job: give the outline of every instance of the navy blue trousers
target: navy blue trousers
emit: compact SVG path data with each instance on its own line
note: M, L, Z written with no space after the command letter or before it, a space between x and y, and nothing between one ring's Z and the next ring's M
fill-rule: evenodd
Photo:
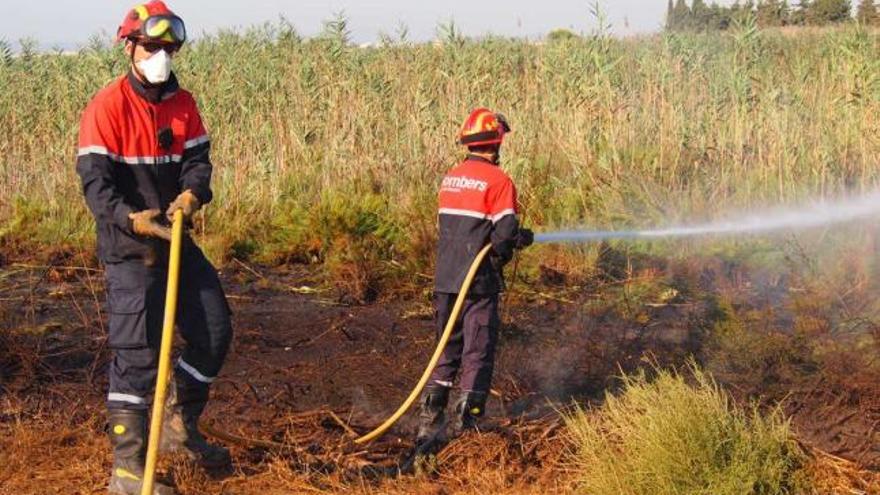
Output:
M464 392L488 393L491 386L500 319L498 313L499 295L491 295L467 297L446 347L438 363L431 376L431 382L450 387L454 381L457 374L461 372L459 387ZM437 328L437 339L441 335L450 317L457 295L448 293L435 293L434 298L434 305Z
M108 408L148 409L156 380L167 284L167 265L147 266L141 261L126 261L105 265L105 273L109 314L108 341L113 355L109 370ZM225 295L216 271L197 246L186 241L182 256L177 314L177 327L186 344L175 366L176 376L207 387L214 380L222 366L232 338L231 314Z

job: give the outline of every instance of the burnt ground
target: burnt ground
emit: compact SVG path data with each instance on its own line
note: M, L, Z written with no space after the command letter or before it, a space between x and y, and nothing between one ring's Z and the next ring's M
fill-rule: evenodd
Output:
M605 390L613 390L620 372L646 366L684 363L687 356L702 354L703 337L717 310L710 300L681 296L621 297L612 304L603 303L621 282L591 283L567 288L518 286L509 299L485 430L454 441L439 454L436 465L415 475L397 475L412 445L415 418L412 411L381 440L365 447L350 444L351 435L368 432L396 408L416 382L434 346L434 324L427 294L416 290L403 299L388 298L366 305L348 305L332 290L322 290L305 268L258 268L235 264L222 275L234 313L235 341L205 417L205 425L231 447L236 462L233 472L205 474L185 463L164 461L165 476L174 480L182 494L330 493L344 491L387 493L449 493L458 492L551 493L569 491L573 482L564 460L566 442L558 411L572 401L599 402ZM0 437L0 494L103 493L111 457L104 430L103 401L109 355L105 347L102 273L67 258L50 266L8 265L0 274ZM784 406L804 444L839 463L873 469L880 467L880 393L878 380L831 380L825 374L786 385ZM730 372L722 380L737 394L755 383L740 384Z

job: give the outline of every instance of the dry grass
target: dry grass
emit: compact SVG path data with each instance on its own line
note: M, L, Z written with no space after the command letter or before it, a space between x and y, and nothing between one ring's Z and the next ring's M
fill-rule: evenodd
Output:
M788 362L775 357L829 357L819 362L822 373L840 380L813 385L807 393L837 392L855 376L848 367L832 368L831 356L859 365L834 342L861 342L858 352L867 357L877 353L865 331L877 317L870 267L855 266L862 257L851 251L831 265L813 260L808 264L826 267L807 278L778 278L777 273L747 272L754 265L733 265L703 258L670 264L660 259L609 252L600 255L602 271L587 287L566 285L564 290L522 287L516 312L533 314L540 322L535 337L552 339L560 354L541 353L544 366L568 368L570 375L549 373L549 380L575 376L598 389L614 387L608 378L616 364L634 370L646 350L657 352L662 363L681 363L679 346L664 347L659 339L677 329L697 332L716 318L728 324L711 327L718 340L705 361L740 396L770 394L773 401L794 388L808 385L802 380L775 382L783 387L770 388L764 378L786 371ZM187 463L175 463L170 472L183 494L226 493L575 493L577 479L606 470L569 465L561 460L566 445L551 423L516 423L460 439L441 453L439 472L423 477L377 478L362 467L373 464L387 466L407 445L392 438L363 452L345 450L343 429L325 411L294 413L281 406L282 413L265 417L249 402L235 404L237 395L228 395L218 403L228 408L210 419L232 431L289 444L297 449L266 451L234 445L236 470L227 480L212 480ZM93 296L86 279L70 278L79 285L79 302L49 297L69 282L44 267L33 267L34 273L1 280L10 295L28 292L45 271L48 282L35 293L48 319L62 305L82 332L21 321L20 333L0 333L4 364L15 363L14 385L0 402L0 491L11 486L15 494L100 492L109 464L109 449L104 436L100 381L89 385L90 369L102 359L96 309L87 310L88 317L79 322L73 307L87 307ZM847 493L848 489L871 493L878 480L855 465L801 444L806 452L803 474L808 481L803 493ZM680 407L667 417L681 431L705 432L722 423L723 409L688 408L687 393L664 402L651 396L641 402ZM792 309L794 318L778 320L808 334L812 346L799 346L763 333L773 315L763 306ZM544 375L533 377L527 371L511 396L544 392ZM823 395L815 399L823 407L806 409L806 414L841 409L830 421L872 408L841 408ZM506 345L531 344L522 331L511 326L505 330ZM632 473L638 455L622 455L604 460ZM721 299L717 316L710 308L698 309L705 299ZM865 397L876 396L874 381L862 389L849 389ZM508 387L511 369L505 366L498 378L498 387ZM602 408L588 413L585 420L601 423ZM352 370L363 370L370 359L351 361ZM683 463L688 453L668 448ZM272 283L264 279L251 286L266 289ZM763 444L757 441L740 446L759 450ZM535 299L554 301L548 308ZM715 400L726 393L713 389ZM848 331L854 340L840 340ZM354 424L362 432L369 424ZM571 332L556 333L561 325ZM606 450L616 454L616 443ZM679 292L671 300L670 288ZM660 456L663 444L653 452Z
M745 30L722 34L678 34L618 40L603 35L539 45L504 39L465 40L448 31L444 44L434 46L392 41L378 48L356 49L347 44L345 23L335 23L321 39L303 40L283 25L211 36L185 49L178 63L182 83L196 93L214 140L216 200L199 223L199 237L216 259L228 256L324 261L336 280L350 280L365 296L389 276L388 261L405 267L389 275L422 270L431 263L436 180L461 155L453 140L460 121L474 105L487 105L506 112L515 130L505 150L505 165L519 185L529 224L537 226L641 226L690 218L706 218L723 209L791 201L807 196L871 188L877 180L880 85L876 34L851 27L792 35ZM0 242L7 246L90 245L92 228L73 169L79 112L98 89L126 69L120 49L96 45L75 56L41 55L26 50L21 57L0 60L0 208ZM381 222L326 222L328 213L348 209Z
M370 463L334 462L345 460L344 449L329 442L318 455L277 451L273 453L232 444L235 464L232 472L213 477L182 458L164 458L160 464L161 478L172 481L181 495L212 493L264 494L315 493L405 494L426 493L565 493L571 490L570 476L561 469L562 441L552 423L531 423L512 426L506 431L470 434L452 443L438 458L439 472L432 474L396 476L369 468ZM73 418L49 411L26 417L20 413L34 404L15 404L13 399L7 397L2 414L11 420L0 424L0 495L90 494L103 492L110 465L109 447L104 430L103 412L100 407L80 407ZM301 424L302 429L290 434L312 436L321 426ZM382 457L382 447L372 447L372 455Z
M811 460L806 469L806 474L812 481L810 495L839 494L866 494L880 493L880 475L875 471L866 470L851 461L840 458L813 448L806 447L805 449L810 456Z

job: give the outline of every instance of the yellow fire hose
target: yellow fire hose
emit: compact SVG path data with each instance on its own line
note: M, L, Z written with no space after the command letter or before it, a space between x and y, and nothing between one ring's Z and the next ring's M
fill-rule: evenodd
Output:
M177 301L183 226L182 212L179 210L174 213L163 329L159 360L157 381L155 390L146 463L141 495L152 495L154 484L167 387L171 369L171 357ZM477 255L469 269L445 327L429 363L415 387L394 414L373 431L354 440L358 444L367 443L381 436L403 416L420 394L427 383L448 342L476 273L492 246L487 244Z
M154 395L147 455L141 495L152 495L153 491L163 419L164 405L166 397L167 386L171 370L171 354L173 341L178 292L182 238L183 234L183 213L181 209L174 212L172 228L172 236L170 250L168 276L162 336L159 359L157 380Z
M470 267L456 300L449 318L432 357L429 363L416 386L395 413L390 416L387 420L374 430L354 440L358 444L368 443L384 434L411 406L426 385L448 342L473 280L479 267L491 248L491 244L484 247L478 254Z

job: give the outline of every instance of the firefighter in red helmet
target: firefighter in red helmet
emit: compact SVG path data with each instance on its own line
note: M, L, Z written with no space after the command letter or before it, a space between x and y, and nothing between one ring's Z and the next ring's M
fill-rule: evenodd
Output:
M147 441L147 416L156 376L164 306L170 233L167 219L181 209L188 224L193 214L212 199L210 141L193 96L179 86L172 69L172 60L187 38L184 22L161 1L155 0L131 8L116 33L130 61L130 71L107 86L96 95L82 114L76 170L82 181L84 196L97 224L98 256L105 268L108 306L108 344L112 351L107 401L110 438L114 456L109 492L113 494L140 494ZM229 307L215 269L189 236L184 236L177 321L186 345L176 363L168 398L160 450L179 452L207 467L228 466L230 459L227 449L208 443L198 430L198 420L208 401L209 387L223 364L232 336ZM156 483L154 494L175 493L171 487Z
M454 435L476 426L476 420L484 415L492 378L497 337L500 320L498 312L499 294L504 288L502 268L513 256L515 250L525 248L533 243L533 233L519 225L516 187L499 165L500 149L505 136L511 130L504 116L484 108L479 108L470 113L461 130L458 141L469 149L466 159L447 173L442 182L439 194L439 238L435 277L434 298L438 336L442 333L469 268L479 251L487 244L493 245L490 256L479 268L447 345L420 399L420 422L416 447L422 449L444 435L447 422L445 412L452 385L460 370L459 382L460 395L455 402L453 416L449 422Z

